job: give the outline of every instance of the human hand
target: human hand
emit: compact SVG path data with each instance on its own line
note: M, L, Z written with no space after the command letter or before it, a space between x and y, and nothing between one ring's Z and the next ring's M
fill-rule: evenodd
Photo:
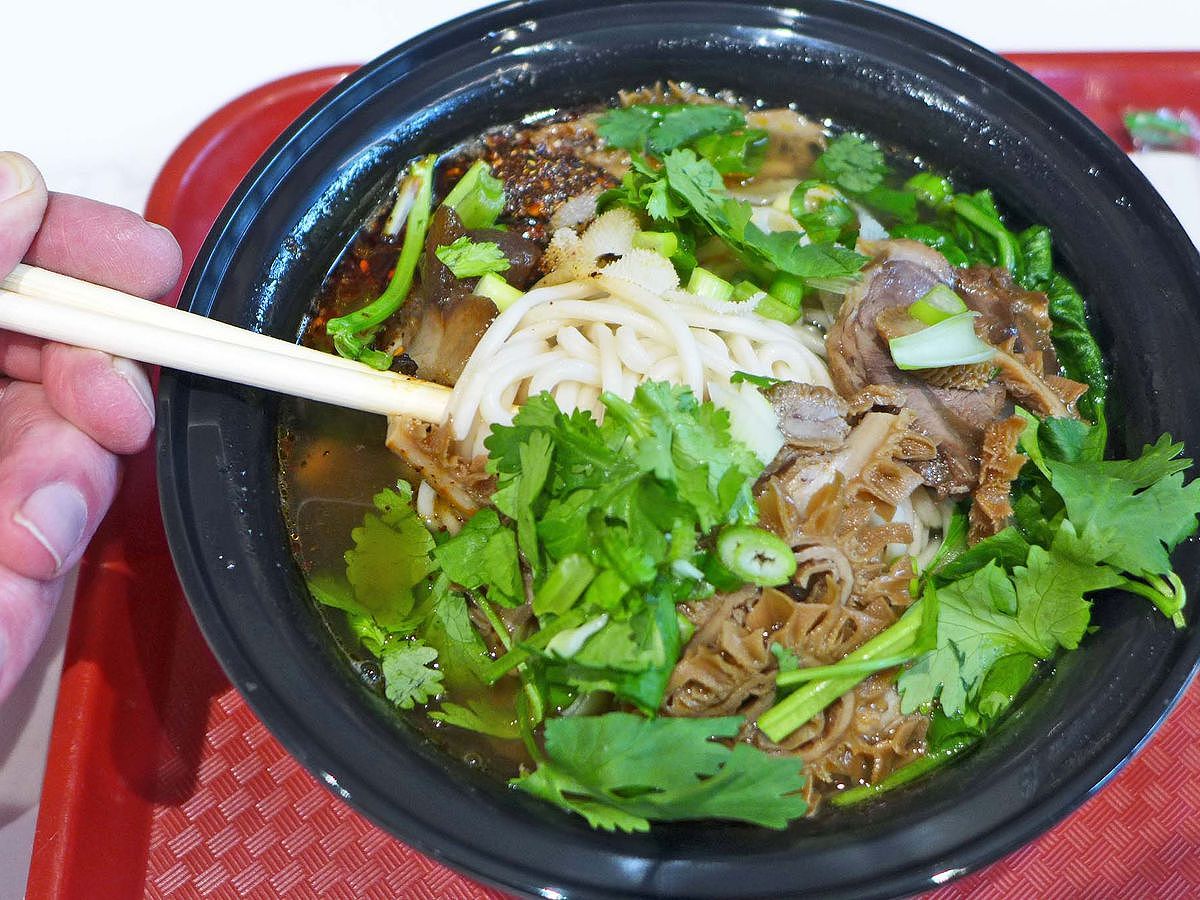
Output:
M137 364L102 353L0 331L0 704L6 698L40 644L63 589L63 576L75 565L115 496L120 476L118 455L136 452L147 444L154 424L153 398L146 374ZM160 297L174 286L181 269L181 251L169 232L126 210L74 196L48 193L40 173L25 156L0 152L0 277L21 261L148 298Z

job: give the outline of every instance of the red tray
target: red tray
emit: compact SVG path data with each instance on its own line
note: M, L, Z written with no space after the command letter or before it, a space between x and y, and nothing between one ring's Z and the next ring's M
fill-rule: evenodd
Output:
M404 846L373 826L316 783L276 742L227 682L196 628L174 575L159 517L152 451L130 460L123 491L83 561L53 731L28 888L29 898L232 897L437 898L502 897ZM1200 895L1200 689L1193 689L1142 753L1110 785L1047 835L981 872L942 889L933 898L1191 897ZM352 69L345 66L305 73L267 85L234 101L199 126L172 155L153 188L146 216L172 228L190 264L222 205L258 155L308 105ZM1012 58L1073 101L1111 134L1118 135L1124 106L1200 105L1200 53L1020 55Z

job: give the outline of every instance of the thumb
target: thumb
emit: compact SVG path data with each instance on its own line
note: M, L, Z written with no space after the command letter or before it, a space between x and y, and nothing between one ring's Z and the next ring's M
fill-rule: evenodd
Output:
M0 277L9 273L26 254L41 224L47 203L47 191L42 176L29 159L15 152L0 152Z

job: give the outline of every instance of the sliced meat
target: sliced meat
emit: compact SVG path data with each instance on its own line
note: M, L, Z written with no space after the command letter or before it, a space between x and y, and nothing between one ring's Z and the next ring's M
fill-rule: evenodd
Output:
M1018 354L1037 354L1041 372L1056 372L1058 367L1051 336L1051 323L1048 300L1043 293L1026 290L1019 286L1006 269L977 265L957 272L956 291L969 308L982 314L976 328L983 339L997 347L1013 340L1013 350Z
M779 419L779 426L789 446L800 449L827 450L834 449L842 445L850 431L850 426L846 419L848 412L847 404L829 388L785 381L768 389L766 395Z
M1078 418L1073 404L1086 390L1088 386L1057 376L1042 376L1028 360L1025 355L1019 355L1011 349L1011 338L1006 347L999 348L993 361L998 370L998 378L1014 401L1041 417Z
M991 423L986 430L983 445L979 485L974 494L969 516L968 544L972 545L985 538L998 533L1008 525L1013 511L1010 501L1011 485L1028 458L1017 452L1018 441L1025 428L1025 420L1017 415L1003 421Z
M511 266L501 274L508 283L522 290L526 290L534 280L542 255L542 249L539 244L512 231L496 229L476 229L466 232L474 242L495 242Z
M413 307L392 347L394 353L403 352L414 361L420 378L448 386L453 386L488 327L498 314L492 300L468 292L443 303L433 303L418 293L409 300Z
M400 456L414 468L422 479L429 483L439 495L466 518L488 503L494 488L494 480L485 470L485 458L465 460L453 453L449 427L433 425L403 416L393 416L389 418L386 442L388 449Z
M993 382L978 390L937 386L896 368L875 323L881 313L893 307L908 307L938 283L954 284L955 271L939 253L915 241L897 240L865 245L875 258L858 285L847 295L827 339L830 369L838 393L850 397L870 385L893 386L904 394L904 405L916 414L918 427L937 444L937 458L916 465L924 480L942 496L967 494L976 483L984 427L1003 413L1006 403L1003 386Z

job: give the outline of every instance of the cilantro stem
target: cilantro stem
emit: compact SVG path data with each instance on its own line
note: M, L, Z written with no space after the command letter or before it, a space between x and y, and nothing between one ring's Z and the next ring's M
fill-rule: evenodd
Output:
M850 806L869 799L908 783L943 764L975 743L975 739L965 738L950 745L929 753L919 759L907 764L876 784L855 787L833 796L829 802L836 807Z
M436 155L428 155L412 165L408 178L417 179L419 187L406 225L404 241L393 275L383 294L357 311L328 321L325 327L338 353L344 357L358 360L378 369L387 369L391 363L391 355L370 348L370 344L378 327L399 309L407 299L418 262L423 249L431 213L433 172L437 159Z
M863 680L862 664L897 657L914 646L924 618L920 613L923 601L917 600L900 620L845 657L840 663L824 668L847 673L807 683L762 715L757 723L761 731L774 742L781 741Z
M846 659L830 665L805 667L779 673L776 682L779 687L788 687L813 681L834 678L847 678L855 675L864 678L877 672L908 662L912 657L912 653L903 653L895 655L857 662L847 663Z
M1125 578L1119 586L1150 600L1165 616L1169 617L1177 628L1183 628L1186 624L1182 611L1186 603L1186 589L1178 576L1173 572L1169 572L1165 580L1161 577L1150 574L1144 576L1145 581L1133 578Z
M484 613L502 645L506 651L512 650L512 638L507 628L490 603L480 595L472 594L472 598Z

